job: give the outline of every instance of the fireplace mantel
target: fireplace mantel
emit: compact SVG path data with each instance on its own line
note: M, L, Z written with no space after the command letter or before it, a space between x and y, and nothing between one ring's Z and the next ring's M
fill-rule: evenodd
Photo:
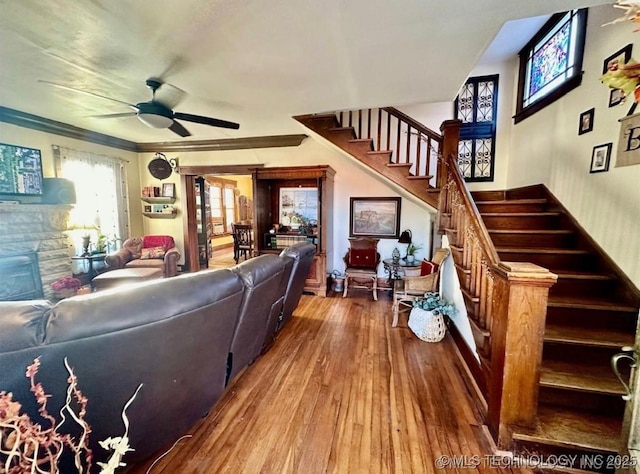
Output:
M71 275L70 245L66 231L70 211L73 207L69 205L19 204L0 203L0 256L25 254L29 252L37 252L40 275L45 298L50 298L54 295L50 286L52 282L63 276Z

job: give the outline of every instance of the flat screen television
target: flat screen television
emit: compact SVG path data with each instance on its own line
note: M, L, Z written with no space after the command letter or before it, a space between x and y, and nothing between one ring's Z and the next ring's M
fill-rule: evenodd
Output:
M0 143L0 195L23 196L38 196L42 195L43 189L43 175L41 154L40 150L15 145L3 144Z

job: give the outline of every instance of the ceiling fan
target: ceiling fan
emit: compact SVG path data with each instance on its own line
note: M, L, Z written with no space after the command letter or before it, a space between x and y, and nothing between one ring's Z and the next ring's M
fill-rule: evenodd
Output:
M180 123L175 119L217 127L233 129L238 129L240 124L215 118L178 112L174 112L172 108L178 103L184 93L182 90L157 78L150 78L146 80L146 84L152 91L152 97L150 101L134 104L98 94L44 80L39 81L56 87L120 103L126 105L134 110L133 112L99 115L98 118L113 118L133 116L137 116L140 121L153 128L167 128L182 137L191 136L190 132ZM167 89L172 89L167 93L161 93Z

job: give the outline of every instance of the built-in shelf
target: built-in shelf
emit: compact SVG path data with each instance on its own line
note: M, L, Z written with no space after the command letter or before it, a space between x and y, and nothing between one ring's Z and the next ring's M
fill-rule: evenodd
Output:
M158 197L141 197L141 199L145 202L152 204L173 204L177 198L173 197L160 196Z
M151 212L143 212L143 215L150 218L171 219L175 218L177 215L177 213L173 213Z

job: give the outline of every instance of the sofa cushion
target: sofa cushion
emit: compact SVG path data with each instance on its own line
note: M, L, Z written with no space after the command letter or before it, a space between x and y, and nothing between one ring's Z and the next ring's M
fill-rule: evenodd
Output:
M162 269L164 266L164 261L161 259L144 259L141 258L129 261L125 266L125 268L158 268Z
M0 302L0 342L0 347L2 352L7 352L40 345L44 339L46 323L52 306L47 300L28 300L22 301Z

